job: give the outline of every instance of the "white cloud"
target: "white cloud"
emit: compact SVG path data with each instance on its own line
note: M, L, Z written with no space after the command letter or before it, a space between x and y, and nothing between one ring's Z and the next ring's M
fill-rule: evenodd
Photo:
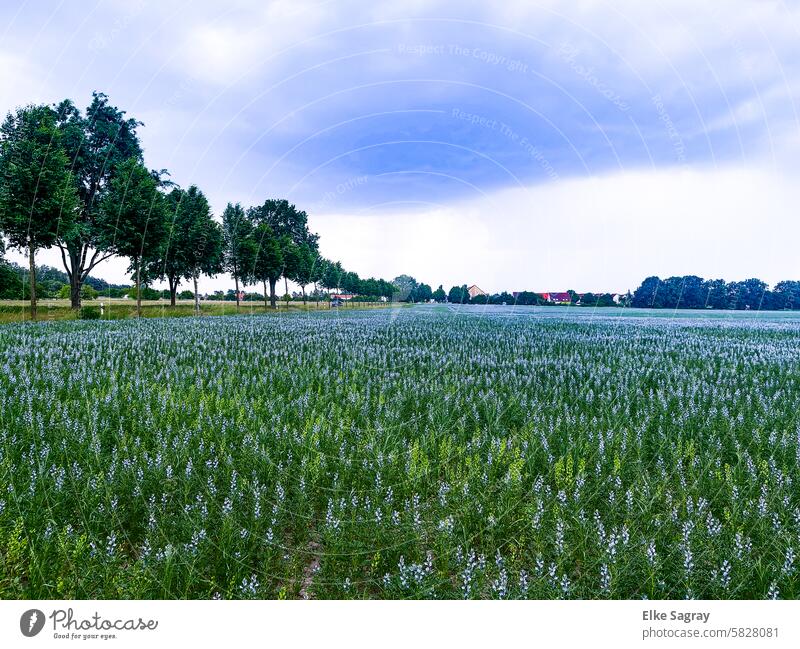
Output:
M745 160L717 169L697 166L718 153L703 150L681 170L648 168L517 189L496 190L486 182L489 195L430 207L323 214L311 209L312 227L321 233L323 252L363 275L413 274L429 284L475 282L488 290L535 289L622 290L635 287L643 275L691 273L735 279L753 274L771 282L800 275L793 265L798 191L792 186L800 145L796 105L800 95L800 62L796 57L800 10L796 3L712 0L700 6L693 0L575 0L527 0L469 5L448 0L389 3L307 1L191 3L183 10L167 3L148 3L146 13L131 15L127 3L114 1L95 16L67 10L48 23L34 11L10 33L0 57L0 106L9 107L33 101L54 101L68 94L84 106L92 89L108 91L113 101L148 124L142 131L149 166L169 167L180 184L199 183L220 212L227 199L259 202L268 195L281 195L312 168L356 145L345 136L280 157L309 135L367 113L394 110L404 97L383 86L356 94L336 94L361 84L419 77L445 81L407 86L416 108L436 108L447 97L487 114L504 105L492 92L535 105L571 136L592 170L610 168L591 136L597 127L559 92L544 91L528 77L470 59L450 56L402 57L396 51L399 43L477 42L503 56L518 58L567 89L599 118L621 158L617 166L643 165L644 155L625 157L633 149L630 125L554 53L566 40L580 50L580 65L592 66L598 80L635 105L631 112L655 160L663 160L664 127L651 105L649 92L661 94L688 148L694 135L720 148L717 160L730 160L739 150ZM332 187L344 177L369 175L373 170L356 162L331 171ZM414 186L402 184L371 201L414 200ZM126 281L125 261L113 261L97 271L111 281ZM408 172L437 166L422 154L408 157ZM275 87L283 79L333 58L335 62ZM90 48L95 32L111 39L99 54ZM228 285L223 278L202 281L205 290ZM384 46L391 54L348 58ZM380 121L386 140L404 136ZM40 262L59 266L58 255L41 254ZM736 131L750 128L740 149ZM491 92L468 92L471 83ZM555 48L549 54L536 37ZM264 176L276 159L280 168ZM365 121L364 142L372 134Z
M0 51L0 107L6 112L16 107L31 103L35 103L42 100L41 72L36 64L31 61L16 54L5 51Z
M216 17L191 23L178 34L177 41L177 55L175 62L183 72L188 70L195 77L217 84L228 85L260 69L269 63L273 57L294 46L302 47L303 42L323 27L331 17L331 4L299 1L280 0L261 4L235 3L231 11ZM281 60L280 65L285 66L286 62Z
M384 214L333 214L315 218L313 225L321 234L322 252L367 275L414 273L420 281L446 284L476 283L486 290L588 290L617 292L635 288L645 275L695 274L734 280L756 275L769 282L800 277L794 244L800 234L800 223L791 215L800 198L800 190L788 179L777 178L756 168L733 167L717 169L646 171L564 181L554 184L504 190L487 197L419 212Z
M795 217L795 207L800 201L800 189L791 177L780 177L750 166L713 169L640 171L590 178L579 178L534 187L509 189L449 205L386 213L312 214L310 226L321 235L321 253L366 277L372 275L390 279L404 272L435 286L476 283L487 291L518 290L565 290L621 292L634 289L646 275L666 276L691 274L734 281L756 276L772 284L783 279L800 279L795 243L800 237L800 222ZM129 282L126 260L115 259L98 268L97 275L113 282ZM231 282L226 276L201 279L201 292L230 288ZM61 267L57 251L44 251L37 256L37 263ZM8 257L25 265L23 256L10 250Z

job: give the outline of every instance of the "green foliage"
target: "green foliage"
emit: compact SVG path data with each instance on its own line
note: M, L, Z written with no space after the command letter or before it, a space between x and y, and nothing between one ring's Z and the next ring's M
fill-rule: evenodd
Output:
M276 304L275 284L284 272L284 250L288 245L284 239L283 243L275 234L272 228L265 222L260 222L254 227L251 237L250 249L254 252L253 266L249 274L255 281L270 285L270 299L272 307L275 308Z
M323 287L332 290L338 288L344 272L341 262L326 261L320 282Z
M308 216L306 212L301 210L284 199L268 199L262 205L250 208L247 212L248 218L255 224L264 224L269 226L275 237L297 245L306 244L316 251L318 247L318 235L311 233L308 227Z
M96 306L82 306L79 312L79 319L84 320L95 320L100 319L101 315L100 307Z
M433 296L433 292L430 286L424 283L420 283L413 292L412 301L417 302L428 302Z
M69 169L69 161L62 147L62 136L56 126L54 110L46 106L28 106L8 115L0 128L0 228L13 246L20 249L51 248L61 234L74 230L74 214L77 204L77 196Z
M188 190L173 189L165 201L165 226L166 232L158 254L149 261L149 277L167 278L171 291L175 291L180 279L196 279L201 273L212 276L223 271L223 238L221 226L213 220L208 202L204 194L193 184Z
M300 285L305 296L305 287L315 279L315 268L318 258L318 254L312 246L304 242L294 246L294 252L293 267L287 267L286 273L289 273L290 279Z
M461 286L453 286L448 293L448 302L456 304L465 304L470 302L470 298L467 285L465 284Z
M81 287L80 294L82 299L93 300L97 299L100 294L94 287L87 283L84 283ZM56 294L59 299L69 299L71 296L71 286L68 284L62 284Z
M113 246L118 254L130 258L135 287L141 286L142 280L147 278L146 268L157 258L164 244L167 232L166 223L166 200L160 191L161 181L158 174L149 171L134 157L120 164L117 176L112 179L108 193L104 198L101 215L105 236L112 237L113 242L106 242L106 246Z
M98 263L112 254L120 254L115 245L115 222L102 217L103 205L111 189L112 181L124 167L123 163L130 160L142 161L142 153L136 130L142 123L125 116L125 112L111 105L106 94L94 92L90 104L82 115L71 100L64 100L55 107L58 128L65 153L69 161L79 201L74 228L59 231L59 244L65 253L65 267L81 284ZM105 287L94 285L98 291Z
M581 306L602 307L611 307L616 306L613 296L609 293L601 294L586 293L578 296L578 299Z
M254 226L239 203L235 204L228 203L222 216L223 256L223 270L229 273L237 283L245 283L248 278L247 272L253 267L254 251L250 237Z
M417 281L412 277L408 275L400 275L393 280L393 283L397 288L396 292L392 298L396 301L410 301L417 286Z
M56 126L56 114L48 106L29 106L8 114L0 129L0 228L14 248L29 250L29 272L33 274L31 302L32 316L36 317L35 271L34 255L38 249L53 247L60 237L75 230L75 214L78 198L68 165L68 159L62 147L62 133Z
M140 291L141 299L150 301L162 299L161 292L148 286L142 285ZM126 289L125 295L135 300L137 296L137 290L135 286ZM194 295L192 292L192 298Z
M166 203L163 194L159 191L160 179L132 157L121 164L117 175L112 181L108 193L103 202L101 218L105 228L105 235L109 240L104 243L108 246L113 245L118 254L136 260L152 261L158 253L166 235L165 209Z
M783 281L776 284L773 290L769 290L768 284L756 278L747 279L743 281L727 283L722 279L708 280L695 276L670 277L663 280L656 276L652 276L645 279L633 294L630 301L632 306L644 308L695 309L730 309L763 311L768 310L800 309L800 282L792 281Z
M530 291L523 291L518 293L511 303L522 306L544 305L544 301L541 296Z
M53 106L31 106L7 117L3 130L5 173L0 196L6 207L5 229L15 247L59 245L67 274L38 281L44 297L70 298L77 309L81 298L94 297L93 291L77 290L86 284L105 295L120 295L128 289L88 276L96 265L114 254L129 258L135 286L165 277L174 296L180 279L196 280L201 274L212 276L224 270L232 274L239 288L251 282L269 282L271 300L275 304L275 284L281 276L300 285L304 297L309 283L328 289L338 288L367 297L391 297L396 288L382 279L363 280L354 272L344 270L340 263L322 260L318 252L318 236L309 230L307 213L284 199L270 199L246 211L238 204L229 204L224 211L221 226L213 220L205 195L193 184L187 191L176 187L165 197L161 191L169 184L160 179L165 172L149 172L144 165L137 130L142 124L111 104L104 93L95 93L83 114L70 99ZM14 298L30 293L30 288L16 288L8 268L0 264L0 296ZM34 227L28 228L26 206L33 215ZM61 207L60 219L52 218L57 202ZM66 283L76 290L62 288ZM37 184L35 195L29 192Z
M21 274L11 265L0 259L0 299L4 300L19 299L26 299L27 297L27 290ZM23 297L23 290L26 293Z
M10 525L6 530L0 530L0 537L3 541L0 545L3 549L0 552L0 598L7 599L15 599L25 586L28 580L28 571L30 567L30 559L27 536L22 516L13 522L9 521Z
M88 284L84 284L81 288L81 296L83 299L92 300L97 299L99 295L98 291Z

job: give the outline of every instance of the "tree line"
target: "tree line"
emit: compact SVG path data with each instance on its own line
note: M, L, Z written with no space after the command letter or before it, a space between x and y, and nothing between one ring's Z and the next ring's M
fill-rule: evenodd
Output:
M779 310L793 310L800 309L800 281L787 280L779 282L771 289L767 283L755 277L741 281L730 282L720 279L706 279L692 275L661 278L655 276L647 277L632 295L631 306L644 308L699 309Z
M300 286L304 303L307 297L307 287L313 285L317 297L319 288L341 291L351 294L392 299L396 289L393 283L386 280L373 278L363 279L355 272L345 270L340 262L326 259L318 253L318 236L308 230L307 214L285 200L268 199L263 205L245 209L239 204L228 204L222 216L223 250L223 269L231 275L235 284L235 294L238 306L240 299L240 285L259 284L263 286L264 302L275 308L277 300L276 285L283 277L285 293L288 297L288 280Z
M30 296L29 279L29 270L2 258L2 242L0 242L0 300L28 300ZM62 270L44 265L36 267L36 291L38 297L69 299L71 291L68 275ZM80 296L84 299L95 299L101 295L107 295L111 297L121 297L130 293L132 286L123 284L111 284L100 278L88 276L83 283Z
M498 293L470 296L467 284L453 286L446 292L441 284L435 291L427 284L417 282L412 276L402 275L395 278L393 282L397 289L395 296L399 301L418 302L427 302L432 300L439 303L490 305L549 306L554 303L544 298L543 294L530 291L511 293L505 291ZM577 306L628 306L630 301L630 295L620 296L616 302L611 293L579 293L571 289L565 292L570 295L570 304Z
M103 261L113 256L129 259L139 316L143 292L153 281L166 281L171 304L175 303L180 282L192 282L195 307L199 313L198 278L228 272L233 278L238 307L244 286L261 286L265 308L277 308L277 284L283 278L286 296L290 280L300 287L304 302L310 285L318 299L320 289L398 301L497 304L545 304L541 295L527 291L513 295L506 292L470 298L466 285L435 289L404 274L391 281L373 278L363 279L337 261L325 259L319 253L319 236L309 230L307 213L284 199L267 199L263 204L246 208L230 202L216 221L206 197L195 184L183 189L170 179L169 172L146 167L137 129L144 125L110 103L106 94L94 92L89 106L82 112L68 99L53 105L28 105L9 113L0 127L0 232L10 246L28 253L28 265L22 297L31 301L31 318L36 318L37 292L68 294L72 308L80 309L82 299L92 297L99 281L89 275ZM647 277L631 296L625 296L621 304L640 308L800 309L800 281L781 281L772 290L765 282L754 278L736 282L690 276L662 278ZM45 283L37 282L36 252L52 248L59 249L66 279L58 288L51 268ZM610 306L613 302L611 294L579 294L569 290L572 304ZM7 264L0 263L0 294L20 274ZM0 262L4 243L0 236Z
M146 168L137 130L144 125L113 105L105 94L94 92L89 106L82 112L68 99L54 105L28 105L9 113L0 127L0 232L12 247L28 253L27 290L22 292L31 304L31 318L37 318L37 269L34 258L39 250L58 248L69 285L70 306L79 310L91 273L99 263L113 256L127 258L136 293L137 315L141 315L142 289L155 280L167 281L172 305L181 281L192 281L195 306L199 312L198 278L229 271L235 281L238 307L241 287L254 284L263 286L265 306L277 307L276 285L281 278L299 284L305 297L306 287L312 285L390 299L396 289L391 282L376 278L363 279L337 262L320 257L317 235L309 231L307 213L284 199L268 199L261 205L245 208L238 204L227 204L220 223L213 217L207 198L195 184L183 189L171 180L167 171ZM9 266L4 265L0 274L8 280Z

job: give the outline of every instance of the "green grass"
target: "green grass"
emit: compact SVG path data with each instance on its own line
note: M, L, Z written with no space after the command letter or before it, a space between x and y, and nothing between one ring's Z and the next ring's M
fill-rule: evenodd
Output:
M643 312L541 309L416 307L412 308L299 312L278 317L182 318L10 325L0 328L0 592L2 598L643 598L797 598L797 559L800 525L800 319L783 316L708 318L697 314L674 318Z
M191 316L195 315L193 300L178 300L174 307L169 305L168 301L142 301L142 318L165 318ZM207 316L256 314L265 312L264 304L257 302L242 302L238 310L235 302L201 301L201 314ZM136 317L136 305L134 300L110 299L84 300L82 305L99 307L102 302L104 308L103 319L117 320ZM70 308L69 300L41 300L37 307L37 320L44 321L73 320L78 319L77 312ZM30 320L30 305L28 301L0 301L0 323L24 322ZM278 313L330 309L325 302L316 303L310 301L305 305L301 302L290 301L287 305L286 301L279 301L277 310L268 309L265 311ZM380 303L355 303L342 308L346 309L383 308L388 305Z

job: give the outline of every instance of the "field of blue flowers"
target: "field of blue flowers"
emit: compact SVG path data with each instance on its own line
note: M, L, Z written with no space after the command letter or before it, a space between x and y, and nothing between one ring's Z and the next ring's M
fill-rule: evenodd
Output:
M0 598L798 598L797 552L800 547L800 319L745 316L726 318L599 315L599 311L425 306L418 308L234 317L6 325L0 329Z

